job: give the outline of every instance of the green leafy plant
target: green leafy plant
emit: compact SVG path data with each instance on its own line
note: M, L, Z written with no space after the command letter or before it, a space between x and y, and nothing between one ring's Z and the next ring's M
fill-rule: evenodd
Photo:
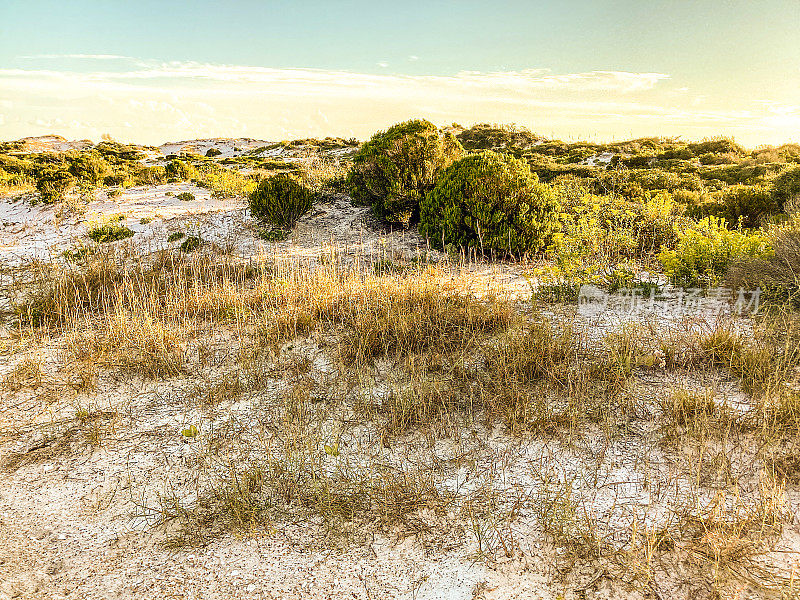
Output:
M371 205L377 216L387 222L400 223L406 226L418 219L420 203L428 192L434 187L439 176L450 163L461 155L462 147L452 135L441 133L432 123L422 120L413 120L395 125L384 132L378 132L354 155L352 168L347 179L347 184L353 199L362 204Z
M484 251L519 254L542 249L557 226L558 203L551 187L539 183L525 161L490 151L461 158L446 169L437 185L422 202L420 212L420 231L437 246L477 247Z
M185 234L181 232L173 232L168 236L167 241L171 243L176 241L179 240L184 237Z
M202 243L202 239L198 236L189 236L181 243L180 247L181 251L188 253L193 251L200 247Z
M249 196L249 205L251 213L258 221L268 223L278 228L291 229L299 218L303 216L313 205L315 197L313 192L290 175L284 174L278 174L261 181L257 187Z
M185 437L191 439L196 437L200 434L198 427L193 424L187 428L182 430L181 434Z
M768 237L760 232L749 233L738 230L729 230L724 219L708 217L679 234L679 240L674 250L663 250L659 255L659 259L663 265L665 273L677 284L703 287L717 285L725 274L733 261L746 257L766 257L773 253Z
M94 226L89 229L88 234L89 238L98 243L108 243L128 238L133 236L134 232L126 226L118 222L113 222Z
M188 192L181 192L175 197L179 200L184 201L191 201L195 200L195 197L192 193Z

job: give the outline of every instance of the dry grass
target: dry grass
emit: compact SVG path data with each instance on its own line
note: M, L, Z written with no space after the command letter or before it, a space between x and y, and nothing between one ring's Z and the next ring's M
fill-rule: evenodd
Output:
M40 358L28 356L19 361L9 372L5 374L0 382L0 387L6 391L12 393L24 388L34 389L41 386L43 377L42 362Z
M754 565L785 522L783 488L797 477L796 451L779 452L780 444L800 435L800 402L796 391L799 335L793 314L764 314L751 335L725 326L664 340L641 328L629 328L593 341L560 321L522 312L508 301L471 295L466 281L429 267L401 274L357 267L344 269L334 259L319 267L268 261L242 263L225 256L161 254L141 260L102 251L71 270L38 265L18 281L31 283L17 299L18 330L37 339L53 336L63 343L66 379L81 393L91 393L102 370L154 378L185 378L185 402L220 421L190 441L197 448L193 489L169 489L149 510L159 514L171 545L202 544L231 530L244 534L290 523L319 532L327 541L359 541L374 530L440 541L456 530L477 543L480 556L517 555L518 518L532 519L566 565L593 564L651 590L666 561L690 559L715 590L753 576L765 590L771 583ZM601 491L598 474L606 458L588 442L622 440L643 451L671 452L675 473L649 483L648 493L690 482L690 493L658 519L631 517L629 530L620 537L620 524L600 521L587 505L587 490ZM581 477L565 478L541 469L526 489L501 487L511 454L481 455L496 423L502 423L510 444L547 443L551 466L573 450L586 468ZM637 398L631 388L640 376L659 378L665 370L732 375L752 398L754 408L739 415L709 389L699 393L681 387L663 399ZM101 443L112 419L86 412L13 465ZM710 468L722 471L731 490L748 476L732 451L752 444L764 450L752 462L765 470L760 489L709 497L718 490L704 475ZM37 385L36 365L21 363L3 382L14 393ZM461 469L482 480L467 492L454 492L442 482ZM249 400L246 418L224 412L226 405L243 395ZM437 454L443 436L458 450L445 459ZM679 457L698 450L704 457L687 466ZM227 358L215 358L214 345L226 347Z
M11 471L27 465L56 459L100 446L106 433L113 429L117 412L94 409L78 408L73 418L56 420L39 427L40 431L37 441L24 451L8 453L2 460L2 466Z

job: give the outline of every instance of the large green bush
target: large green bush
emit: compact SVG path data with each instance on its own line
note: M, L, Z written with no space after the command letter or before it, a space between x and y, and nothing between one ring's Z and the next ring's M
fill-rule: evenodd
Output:
M552 188L539 182L525 161L490 151L461 158L446 169L438 183L422 202L420 213L420 230L435 246L477 247L484 251L519 254L542 249L557 225L558 203Z
M441 134L432 123L422 120L413 120L395 125L384 132L378 132L355 154L347 182L352 197L358 202L372 206L377 216L386 221L407 225L418 219L420 202L433 187L442 171L462 153L462 147L451 134Z
M739 224L743 227L750 228L759 227L764 219L766 217L780 212L780 208L773 195L767 187L762 185L749 186L743 185L734 185L714 194L712 201L699 205L693 212L702 216L715 216L724 218L730 223Z
M277 174L261 181L255 190L250 193L249 198L250 211L254 218L280 228L292 228L297 220L313 207L314 193L290 175L284 174Z
M769 238L760 232L749 233L736 230L728 230L726 220L711 216L704 219L679 234L679 240L674 250L665 249L659 255L659 259L663 265L665 272L675 284L704 287L717 285L724 276L733 262L748 257L765 257L773 254Z

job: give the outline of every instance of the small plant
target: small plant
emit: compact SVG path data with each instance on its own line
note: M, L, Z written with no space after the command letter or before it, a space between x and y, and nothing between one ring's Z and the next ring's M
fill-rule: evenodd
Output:
M203 243L201 238L197 236L189 236L181 243L180 248L183 252L188 253L193 251L200 247L201 244Z
M260 239L271 242L279 242L284 241L290 236L290 231L282 228L266 228L258 227L257 232Z
M97 225L89 229L88 234L89 238L98 243L108 243L128 238L133 236L134 232L126 226L118 222L112 222L102 225Z
M175 197L179 200L184 201L194 201L195 197L192 193L188 192L181 192Z
M539 184L525 161L490 151L461 158L446 169L439 182L421 204L420 219L420 231L435 245L441 247L451 244L458 247L475 247L481 250L517 255L542 249L556 226L558 204L551 187Z
M176 241L179 240L184 237L185 234L181 232L173 232L168 236L167 241L171 243Z
M62 252L62 256L68 261L73 263L77 263L85 260L91 253L91 249L87 246L82 245L72 249L68 249Z
M461 155L463 148L451 134L441 134L432 123L422 120L413 120L395 125L384 132L377 132L353 157L353 166L347 178L347 183L351 194L357 202L372 206L378 217L389 222L401 223L407 226L418 219L420 202L435 185L439 176L450 163Z
M741 231L727 229L725 220L714 217L707 217L694 226L679 234L679 240L675 250L664 250L658 255L665 272L676 284L703 287L717 285L734 261L746 257L765 257L773 254L769 240L764 234L758 233L749 234Z
M222 153L219 149L215 148L209 148L206 153L205 155L208 157L215 157L221 155Z
M251 213L258 221L268 223L279 228L291 229L300 217L310 210L314 201L314 193L288 174L277 174L262 181L249 197L249 205Z

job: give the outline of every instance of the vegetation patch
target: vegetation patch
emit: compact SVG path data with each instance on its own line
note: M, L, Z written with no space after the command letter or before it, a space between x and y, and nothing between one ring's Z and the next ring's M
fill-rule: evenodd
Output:
M89 238L98 243L108 243L125 239L133 236L134 232L129 228L121 223L117 222L96 225L90 228L87 234Z

